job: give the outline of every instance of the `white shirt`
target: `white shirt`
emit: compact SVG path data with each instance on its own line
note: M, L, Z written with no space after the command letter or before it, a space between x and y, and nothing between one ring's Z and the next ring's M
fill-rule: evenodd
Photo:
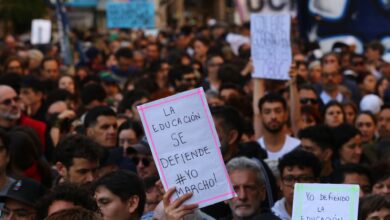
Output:
M342 102L344 97L343 96L340 92L337 94L336 99L334 99L330 96L324 91L322 91L320 95L320 97L322 100L324 104L325 105L332 100L335 100L341 103Z
M277 152L272 152L268 150L265 142L264 141L264 137L260 137L262 138L258 139L258 142L262 148L266 150L267 152L268 159L273 160L277 160L282 157L286 154L293 150L298 146L301 144L300 140L287 135L286 136L285 142L282 148Z
M277 201L272 208L272 212L281 219L284 220L291 220L291 216L288 213L285 207L285 199L283 196L283 198Z

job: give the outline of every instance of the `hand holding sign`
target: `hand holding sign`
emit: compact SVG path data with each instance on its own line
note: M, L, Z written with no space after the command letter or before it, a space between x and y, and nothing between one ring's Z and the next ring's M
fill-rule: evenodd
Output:
M159 172L165 191L175 185L176 189L172 196L174 200L190 192L194 195L190 198L184 197L184 204L197 204L202 207L232 198L234 194L222 157L220 150L220 144L207 103L204 93L203 88L198 88L159 100L139 106L138 108L148 141L152 149L153 156ZM173 207L175 211L177 207Z

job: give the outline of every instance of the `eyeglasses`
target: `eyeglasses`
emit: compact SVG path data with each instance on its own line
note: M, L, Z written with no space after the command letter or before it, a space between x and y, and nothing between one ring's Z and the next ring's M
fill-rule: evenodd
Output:
M293 186L295 182L296 183L310 183L314 181L314 177L312 176L303 175L301 176L297 176L287 175L289 176L282 177L282 181L284 185L289 186Z
M14 218L17 219L25 219L29 217L34 214L36 213L34 212L30 212L24 209L18 209L12 210L5 208L4 207L1 211L1 215L0 219L4 219L8 218L11 214L12 213Z
M135 157L132 158L132 159L136 166L137 164L138 166L139 161L140 162L144 165L143 166L147 167L151 164L151 160L147 158L140 158L135 156Z
M12 104L14 101L14 103L18 103L20 100L20 98L18 96L14 96L16 97L6 99L1 102L1 104L5 105L9 105L8 106Z
M301 100L300 98L300 103L305 105L306 104L317 104L318 102L318 100L313 98L302 98Z

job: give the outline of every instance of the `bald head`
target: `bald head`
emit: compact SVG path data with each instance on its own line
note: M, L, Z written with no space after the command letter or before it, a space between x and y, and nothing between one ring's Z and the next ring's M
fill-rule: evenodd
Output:
M16 94L15 90L11 87L7 85L0 85L0 100L4 94L7 93L11 92L12 93Z

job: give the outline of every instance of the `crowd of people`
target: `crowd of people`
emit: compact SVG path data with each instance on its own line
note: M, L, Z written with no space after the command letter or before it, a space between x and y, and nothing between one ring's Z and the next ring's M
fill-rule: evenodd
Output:
M239 34L244 38L250 39L250 28L248 23L238 27L216 24L209 26L187 25L160 30L157 35L147 35L140 30L73 31L70 39L73 65L67 66L61 61L60 46L54 43L49 45L32 45L11 34L5 36L1 41L0 50L0 204L2 219L98 219L115 220L138 219L231 219L235 220L258 219L292 219L294 183L318 183L357 184L360 188L359 220L390 219L390 57L383 45L375 41L367 43L362 54L356 53L353 42L336 42L330 52L321 51L317 45L302 42L293 26L292 37L292 62L289 73L291 80L286 81L252 78L251 46L249 42L231 42L226 38L229 33ZM176 189L164 191L136 107L142 104L197 87L204 89L221 145L221 152L233 187L237 196L230 200L199 209L196 204L182 204L194 194L188 193L174 201L170 199Z

